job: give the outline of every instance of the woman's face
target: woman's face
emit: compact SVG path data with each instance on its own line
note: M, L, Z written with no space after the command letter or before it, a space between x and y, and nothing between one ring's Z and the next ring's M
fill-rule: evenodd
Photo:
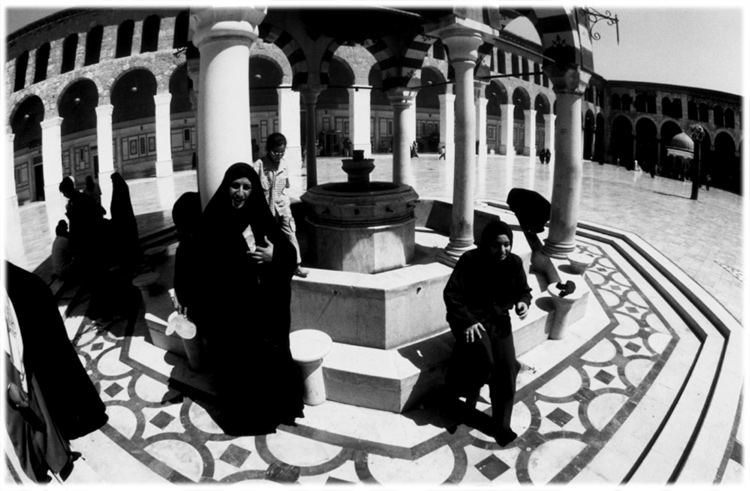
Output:
M229 189L232 205L235 209L242 208L248 200L252 187L249 178L245 177L241 177L234 180L230 183Z
M490 253L492 257L500 261L506 260L511 251L511 243L509 237L505 234L500 234L493 240L489 242L488 248Z

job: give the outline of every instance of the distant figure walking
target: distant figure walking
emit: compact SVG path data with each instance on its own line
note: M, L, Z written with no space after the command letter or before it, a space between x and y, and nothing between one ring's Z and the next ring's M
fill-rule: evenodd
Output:
M411 158L419 158L418 150L417 148L418 146L416 141L414 141L411 145L410 150L410 154Z
M445 145L441 145L439 148L439 155L438 160L446 160L446 149Z
M551 159L551 151L548 149L546 149L544 153L544 162L545 164L549 164Z

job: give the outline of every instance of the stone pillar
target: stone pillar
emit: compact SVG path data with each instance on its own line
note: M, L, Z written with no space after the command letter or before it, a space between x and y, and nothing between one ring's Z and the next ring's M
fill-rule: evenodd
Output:
M534 109L524 110L524 125L526 133L525 137L527 142L529 161L532 166L535 162L536 156L536 127L536 112Z
M477 165L486 165L487 161L487 99L485 95L486 82L475 82L476 96L476 139L478 142L478 148L476 154Z
M512 158L516 154L513 141L514 113L514 104L501 104L501 138L501 146L504 146L506 156Z
M581 191L582 169L582 136L580 130L582 96L591 75L577 68L570 68L564 73L555 74L551 77L556 95L557 113L555 133L555 146L556 164L554 170L554 179L551 203L550 228L543 250L546 255L559 258L564 258L575 249L575 236Z
M165 92L154 95L155 111L155 133L157 158L155 166L156 168L156 177L164 177L173 175L173 166L171 152L171 126L170 109L171 93Z
M454 164L455 148L454 132L455 120L454 115L455 95L449 92L439 95L440 113L440 145L445 145L446 155L445 159L446 165L450 164L451 168ZM450 90L448 87L446 90Z
M54 240L56 223L65 217L66 200L59 191L59 185L63 176L61 155L62 151L61 138L61 125L63 118L57 116L53 116L41 122L42 134L42 150L44 189L49 232Z
M317 145L317 122L316 105L319 94L323 91L325 87L321 85L305 86L301 91L302 99L306 112L306 140L305 144L306 150L306 156L307 190L317 185L317 161L316 157Z
M371 136L371 108L370 104L371 92L371 87L357 87L349 89L349 107L350 137L354 149L363 150L366 158L370 157L372 153Z
M416 141L417 133L417 123L416 100L416 90L415 93L412 104L409 105L405 110L407 114L405 116L405 120L406 124L405 133L410 149L412 144L412 143Z
M402 184L414 185L414 178L410 153L410 146L413 140L409 140L410 121L413 117L413 113L409 110L414 106L416 96L416 92L404 87L398 87L387 90L387 95L390 102L393 107L394 115L394 122L393 167L393 183Z
M24 87L28 87L34 84L33 80L35 76L36 60L37 53L38 49L30 50L26 70ZM8 79L14 82L15 78Z
M202 203L206 205L221 182L227 168L236 162L252 162L249 91L249 62L250 46L258 37L258 26L265 16L265 9L245 8L223 9L206 8L191 11L190 28L191 40L200 52L198 146L198 160L202 169L198 175L199 179L198 186Z
M102 193L101 198L102 205L109 213L111 204L112 190L111 176L114 171L112 123L112 118L113 106L110 104L99 104L95 109L96 113L97 141L99 165L99 172L97 178Z
M302 191L302 160L300 126L300 93L294 91L289 87L277 89L278 101L279 131L284 134L287 140L286 152L284 157L288 167L290 175L290 184L296 193Z
M192 82L192 88L189 92L191 106L194 116L194 120L196 135L200 135L201 131L199 126L199 122L201 118L199 111L200 87L200 60L197 58L192 58L187 60L187 72L189 77ZM203 167L198 157L200 151L199 144L194 151L196 158L196 176L197 182L203 182L201 176Z
M550 113L551 114L544 114L545 128L545 140L544 144L546 149L550 149L551 155L549 164L552 165L555 160L555 133L554 135L555 130L554 123L555 115Z
M15 136L12 131L9 125L6 129L6 167L3 189L3 195L2 200L5 205L5 245L4 243L5 256L8 260L20 267L26 267L26 259L23 245L19 211L16 190L14 155L14 140Z
M441 261L453 265L464 252L474 248L474 206L476 118L474 95L474 79L473 72L478 56L478 48L483 40L478 33L458 28L447 31L441 37L450 51L450 63L455 73L456 98L455 105L455 161L453 201L449 243L440 256Z

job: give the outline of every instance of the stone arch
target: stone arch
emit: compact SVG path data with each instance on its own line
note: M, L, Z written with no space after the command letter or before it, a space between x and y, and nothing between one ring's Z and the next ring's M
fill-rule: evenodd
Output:
M62 97L73 85L77 84L83 80L90 82L94 85L96 89L97 97L100 97L103 91L98 79L91 77L79 76L68 80L65 84L60 87L55 95L54 101L50 101L54 106L55 111L58 111L62 103ZM56 116L60 112L55 112Z
M96 128L96 114L95 109L98 104L99 98L98 90L96 84L90 79L80 77L65 87L58 97L58 108L59 114L63 119L61 127L61 136L65 137L67 135L91 129Z
M612 157L612 161L617 165L628 165L632 162L633 156L632 152L633 134L633 125L630 119L623 115L618 115L613 119L610 137L610 152Z
M335 51L334 56L345 62L353 72L353 85L362 86L368 85L368 78L372 65L376 63L374 56L370 52L360 45L349 46L347 45L340 45Z
M292 79L292 87L296 88L303 84L307 83L308 79L309 67L304 51L299 44L289 33L278 27L264 22L259 26L259 36L267 43L271 43L278 47L286 56L291 67Z
M153 52L157 51L159 47L159 34L161 19L157 14L148 15L143 21L142 26L142 35L141 40L140 53Z
M113 124L121 122L144 118L154 119L155 104L153 96L157 93L157 83L156 78L152 72L146 68L140 67L135 67L129 70L121 72L113 83L110 90L110 97L113 107L112 120Z
M62 49L62 60L60 70L61 74L71 71L75 69L76 54L78 42L78 33L71 33L64 39Z
M35 66L35 72L33 80L33 83L37 83L46 79L50 53L50 42L46 42L36 49Z
M28 70L29 52L25 51L15 59L15 76L13 88L13 91L18 91L24 88L25 84L26 76L27 68Z
M620 110L621 108L621 99L619 94L612 94L610 98L610 103L612 111L613 110Z
M115 58L127 57L131 55L135 22L131 19L127 19L120 23L117 28L115 52Z
M713 122L716 127L724 127L724 112L723 108L719 105L715 105L713 109Z
M593 159L599 162L603 162L605 158L605 118L601 110L596 113L596 127Z
M190 98L190 92L191 82L188 76L187 69L187 63L181 63L172 73L169 80L169 91L171 95L170 104L170 114L175 114L192 112L192 106Z
M513 92L512 97L512 102L514 106L513 125L513 143L516 153L520 155L527 154L523 152L528 148L530 143L526 141L526 130L525 111L529 109L531 103L528 91L523 86L517 86Z
M263 58L270 61L276 65L282 74L280 84L288 86L292 84L293 77L292 66L282 50L276 45L268 43L255 44L251 47L250 54L251 73L253 60Z
M13 108L9 116L8 123L15 136L13 143L15 152L22 148L41 145L41 128L40 124L45 118L45 107L41 98L37 95L28 95L16 104Z
M256 108L268 106L276 107L278 104L278 98L277 89L281 85L283 78L283 73L281 68L277 62L273 57L255 54L251 54L250 58L249 81L249 88L250 92L249 96L251 108Z
M648 171L654 170L658 160L658 151L657 126L653 119L648 117L641 117L636 122L636 152L635 157L638 161L639 165L643 170Z
M96 25L89 30L86 36L86 44L85 51L84 66L87 66L99 63L103 37L103 25Z
M182 10L175 18L172 48L175 49L186 47L188 46L189 20L189 10Z

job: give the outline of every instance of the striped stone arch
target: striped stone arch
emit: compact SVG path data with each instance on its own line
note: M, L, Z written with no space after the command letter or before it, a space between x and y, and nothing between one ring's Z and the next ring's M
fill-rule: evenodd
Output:
M296 88L308 82L308 64L304 52L295 39L287 32L275 26L264 23L260 25L259 32L260 37L265 41L274 44L281 49L288 60L292 70L292 87Z
M383 77L383 90L399 87L407 87L412 80L421 80L421 68L429 50L436 38L417 34L401 53L394 53L387 43L381 39L375 41L367 39L363 45L376 59Z
M330 84L330 78L329 73L331 60L332 60L335 52L342 44L336 41L332 41L327 47L321 58L320 75L320 80L321 84L326 85Z
M561 8L545 8L519 9L519 13L529 19L536 28L540 37L541 41L545 67L553 64L562 69L578 66L588 71L593 71L594 67L591 39L587 18L584 12L579 8L559 7Z

